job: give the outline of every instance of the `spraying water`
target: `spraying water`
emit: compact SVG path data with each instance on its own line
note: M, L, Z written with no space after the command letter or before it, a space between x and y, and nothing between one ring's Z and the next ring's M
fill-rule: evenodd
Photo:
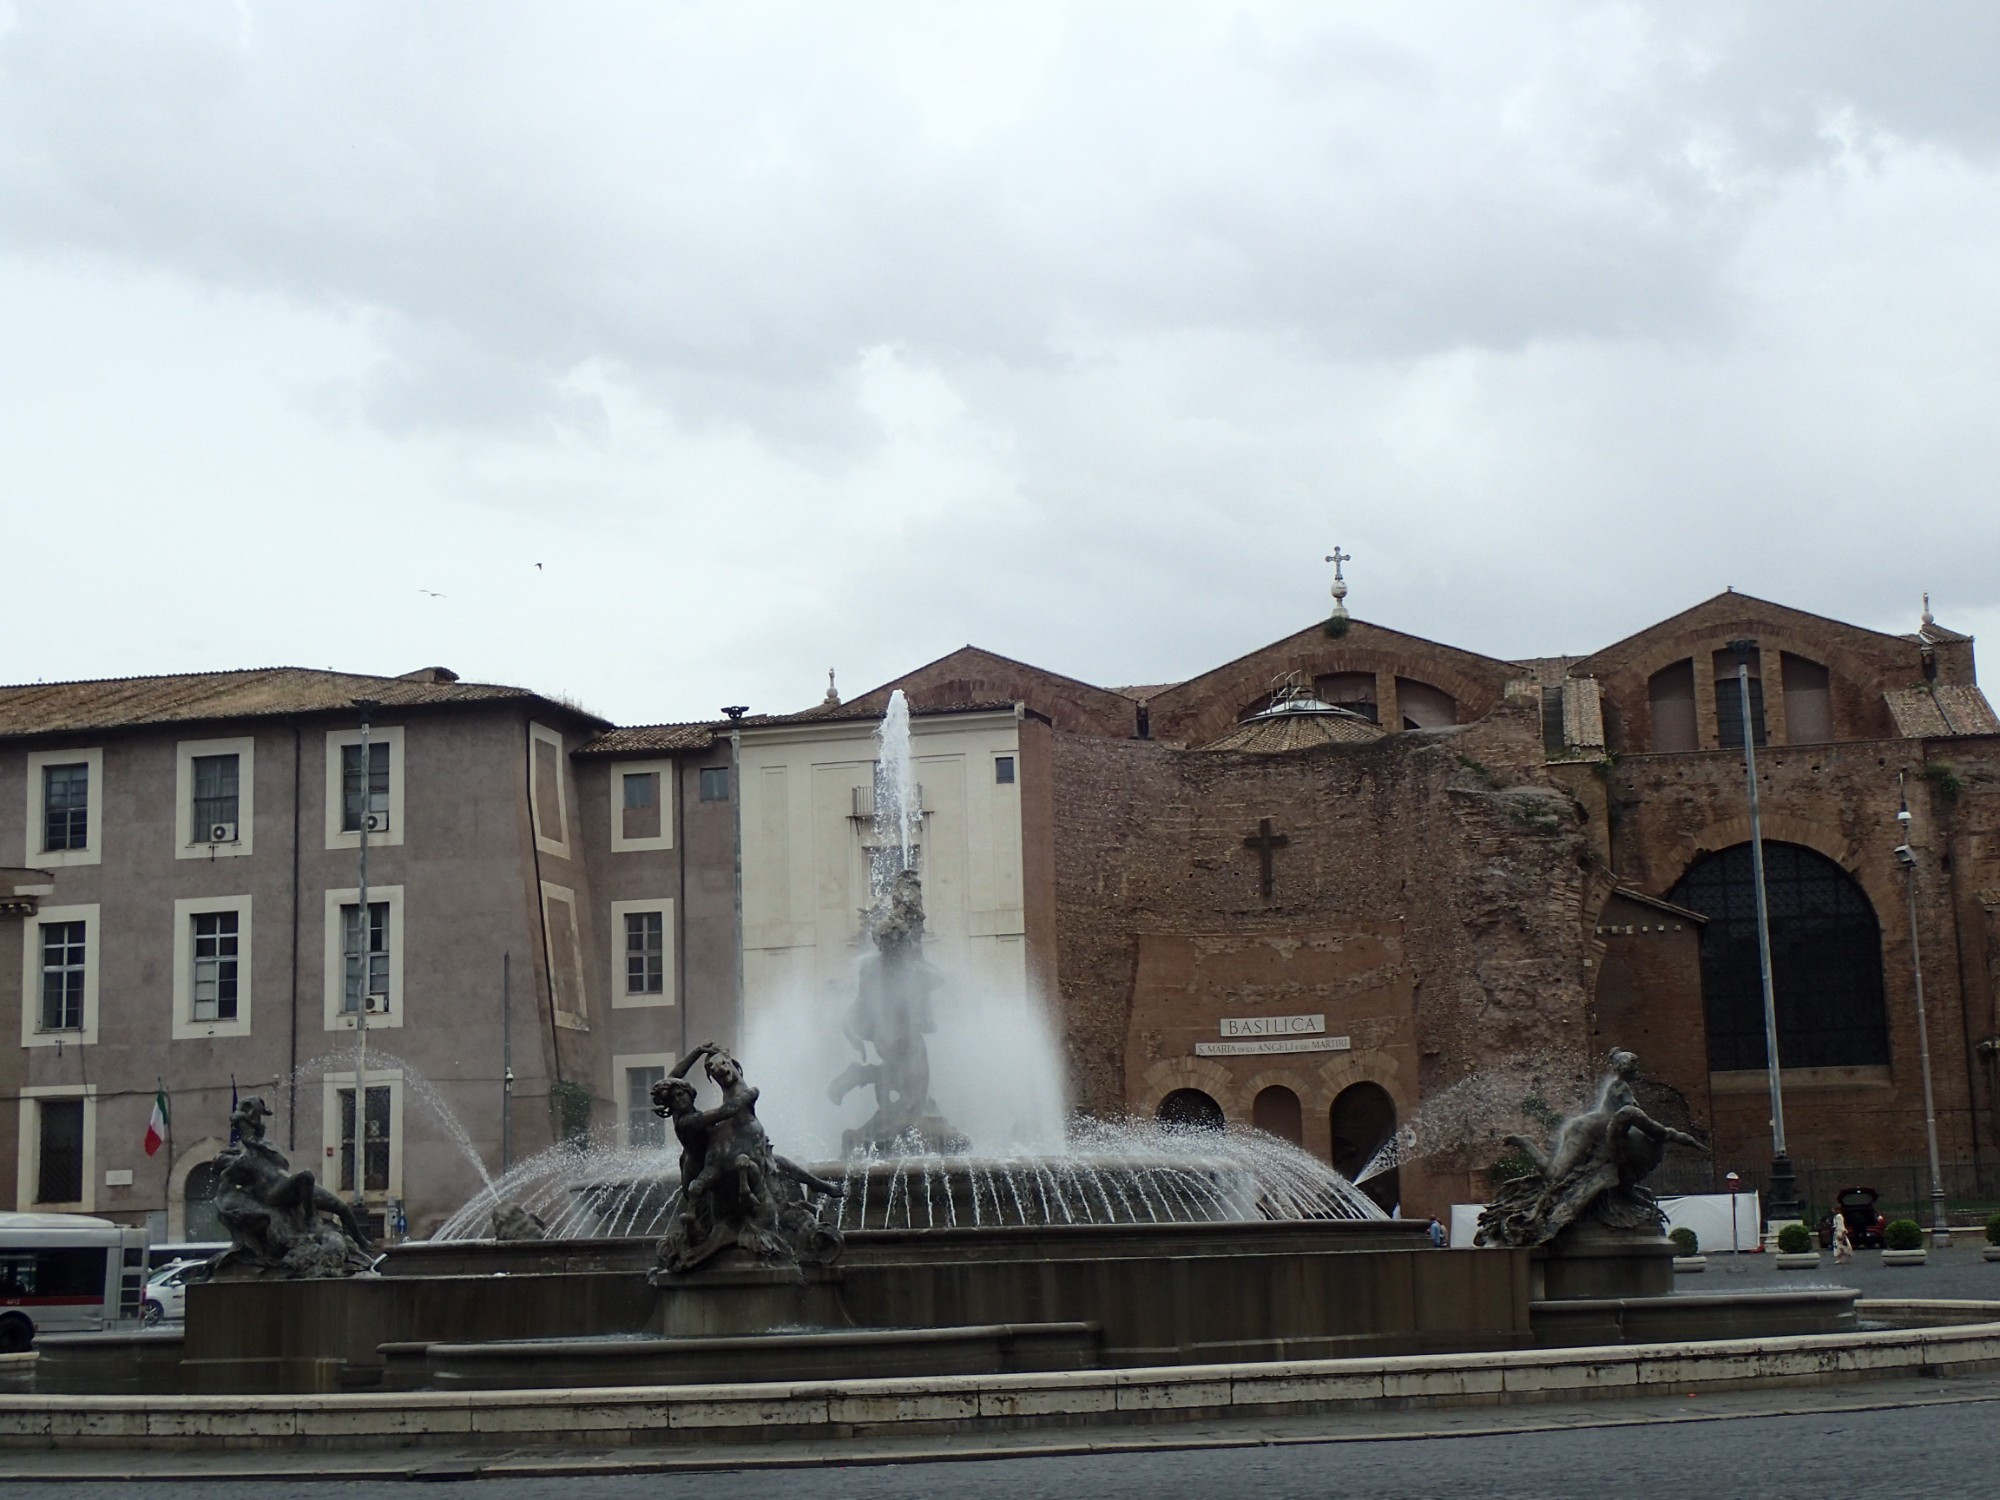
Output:
M884 900L899 875L913 869L922 820L922 808L914 771L908 703L901 688L892 693L883 719L876 732L877 758L874 776L874 843L870 853L871 903Z

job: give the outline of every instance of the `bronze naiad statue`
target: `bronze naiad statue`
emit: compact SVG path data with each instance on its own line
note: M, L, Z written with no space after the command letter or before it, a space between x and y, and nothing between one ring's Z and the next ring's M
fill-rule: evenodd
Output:
M838 1257L843 1244L838 1229L817 1220L811 1196L841 1197L844 1190L775 1153L755 1110L760 1091L746 1084L737 1060L711 1042L693 1049L651 1093L655 1113L671 1120L680 1149L681 1188L677 1212L659 1246L660 1269L673 1273L689 1272L728 1248L738 1247L760 1262L773 1265L826 1264ZM721 1104L707 1111L696 1109L696 1089L686 1076L697 1059L722 1093Z
M843 1071L829 1087L829 1098L838 1105L857 1087L872 1086L877 1101L874 1115L859 1128L843 1133L843 1154L870 1150L963 1153L971 1142L943 1117L931 1095L926 1035L936 1029L931 996L941 981L936 970L921 957L925 918L920 881L913 871L904 870L868 915L867 926L878 952L862 965L856 999L843 1021L844 1032L862 1058ZM871 1044L879 1061L865 1060Z
M265 1122L271 1113L260 1096L243 1099L229 1119L238 1139L215 1158L218 1180L213 1205L230 1234L232 1245L209 1260L207 1276L222 1279L343 1277L370 1271L377 1258L369 1253L369 1239L349 1206L317 1182L311 1170L292 1171L284 1154L265 1140Z
M1657 1236L1666 1222L1655 1198L1641 1183L1660 1163L1669 1142L1700 1148L1695 1138L1653 1119L1636 1101L1632 1086L1638 1070L1634 1053L1613 1051L1593 1109L1562 1121L1546 1151L1518 1134L1506 1139L1532 1160L1536 1171L1505 1182L1481 1216L1474 1243L1521 1247L1544 1244L1574 1225L1592 1221L1616 1232Z

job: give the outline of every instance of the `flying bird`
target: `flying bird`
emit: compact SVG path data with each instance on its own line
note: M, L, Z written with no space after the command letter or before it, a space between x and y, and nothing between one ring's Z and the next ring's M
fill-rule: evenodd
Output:
M440 592L421 588L417 591L433 598L445 598L447 596Z

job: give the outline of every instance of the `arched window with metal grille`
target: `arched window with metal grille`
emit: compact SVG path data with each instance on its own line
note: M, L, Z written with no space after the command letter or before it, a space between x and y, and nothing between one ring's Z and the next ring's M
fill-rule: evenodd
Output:
M1875 1065L1889 1062L1879 922L1871 902L1857 881L1837 863L1803 846L1769 840L1764 844L1780 1059L1786 1068ZM1764 1070L1766 1057L1751 848L1747 843L1704 856L1691 865L1668 899L1708 917L1701 939L1701 970L1710 1068L1715 1071Z

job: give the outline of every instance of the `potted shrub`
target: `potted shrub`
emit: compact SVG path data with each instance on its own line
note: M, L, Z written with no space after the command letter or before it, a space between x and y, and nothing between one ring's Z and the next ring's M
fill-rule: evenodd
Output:
M1668 1237L1675 1248L1674 1269L1680 1273L1695 1273L1706 1269L1706 1258L1700 1254L1698 1237L1693 1229L1678 1227L1671 1231Z
M1989 1262L2000 1262L2000 1213L1996 1213L1985 1223L1985 1237L1987 1242L1982 1252L1984 1259Z
M1883 1265L1916 1265L1925 1263L1927 1256L1922 1228L1914 1219L1903 1218L1890 1222L1884 1232Z
M1820 1258L1813 1233L1802 1223L1794 1222L1783 1226L1777 1234L1778 1255L1774 1261L1778 1270L1809 1269L1819 1266Z

